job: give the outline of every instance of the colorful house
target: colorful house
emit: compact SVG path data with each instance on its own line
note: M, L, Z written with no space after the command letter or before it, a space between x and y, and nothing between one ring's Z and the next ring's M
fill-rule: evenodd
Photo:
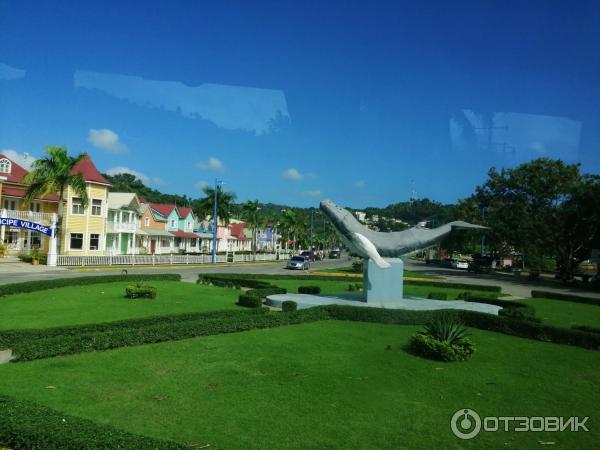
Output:
M139 254L137 237L135 236L139 234L139 219L141 215L141 205L136 193L121 193L109 192L107 201L108 207L108 212L106 226L106 255L131 254Z
M174 246L174 236L166 230L167 217L162 214L147 203L142 203L140 208L141 214L138 245L141 253L154 254L166 254L171 253Z
M70 255L103 255L106 247L106 228L108 191L111 183L101 175L89 157L85 155L73 169L72 173L81 175L86 183L86 190L89 201L87 207L83 207L82 200L69 185L66 191L65 196L66 203L64 209L61 227L61 233L57 250L59 254Z
M30 203L25 201L26 186L23 182L23 178L28 171L4 155L0 153L0 191L1 219L6 225L0 225L0 240L4 245L5 253L9 255L16 255L29 252L35 248L47 254L49 247L49 236L29 228L22 228L17 220L23 220L49 227L57 220L58 200L58 195L52 194L36 199Z

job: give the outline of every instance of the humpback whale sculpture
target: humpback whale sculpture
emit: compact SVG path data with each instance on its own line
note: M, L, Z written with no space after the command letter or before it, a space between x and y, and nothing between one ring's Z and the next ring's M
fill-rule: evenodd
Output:
M382 258L387 257L399 257L430 246L439 241L456 229L486 229L487 227L472 224L462 221L454 221L433 229L429 229L421 227L415 227L399 232L378 232L367 228L360 224L351 212L338 206L330 200L323 200L320 204L320 208L330 220L349 249L365 258L369 258L380 268L387 268L391 265Z

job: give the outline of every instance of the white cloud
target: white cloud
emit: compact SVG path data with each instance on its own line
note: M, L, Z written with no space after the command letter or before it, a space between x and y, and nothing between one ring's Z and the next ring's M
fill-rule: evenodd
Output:
M11 160L13 161L27 170L31 170L31 165L37 158L33 157L26 152L20 153L15 150L11 149L4 149L0 151L0 152Z
M145 184L147 184L150 182L150 178L145 174L123 166L118 166L109 169L105 172L109 175L113 176L119 174L129 174L133 175Z
M119 135L110 129L89 129L88 140L92 145L109 153L116 154L126 152L128 148L119 141Z
M311 197L321 197L322 195L322 191L320 190L314 190L312 191L306 191L305 190L304 195Z
M225 167L222 161L214 157L210 157L207 162L199 163L196 164L196 167L205 170L209 170L217 172L221 172L223 171Z
M293 168L292 168L285 170L282 174L283 177L289 179L289 180L298 181L303 179L304 175L300 173L297 169Z
M366 185L366 184L364 180L359 180L355 182L355 187L359 189L363 189Z
M3 63L0 63L0 80L13 80L20 79L25 77L26 71L22 69L15 68Z
M209 185L207 181L201 180L197 182L196 181L195 186L197 189L202 191L205 187Z

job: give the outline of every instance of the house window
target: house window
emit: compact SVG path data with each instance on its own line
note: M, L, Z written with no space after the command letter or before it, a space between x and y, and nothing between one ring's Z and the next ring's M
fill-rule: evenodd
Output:
M30 211L33 212L41 212L41 206L40 202L33 202L31 203L30 204Z
M4 209L11 210L15 210L16 208L16 202L17 201L13 200L4 199L3 204Z
M196 240L197 239L193 238L191 240L190 246L191 244L191 247L196 247Z
M11 171L11 162L7 159L4 158L0 160L0 172L3 173L10 173Z
M38 232L32 232L31 235L31 248L36 249L37 249L41 248L41 234Z
M149 227L150 223L150 222L149 218L146 217L144 222L146 227Z
M176 226L175 221L173 218L171 221L171 227L175 228L174 227Z
M90 250L99 250L100 240L100 235L98 234L90 234L90 247L89 245Z
M83 248L83 233L71 233L70 236L70 249L73 250L82 250Z
M73 197L72 200L72 214L84 214L84 211L82 198L77 197Z
M162 239L161 242L161 246L164 247L169 247L169 244L167 239Z
M93 199L92 202L91 214L95 216L101 216L102 214L102 200L100 199Z

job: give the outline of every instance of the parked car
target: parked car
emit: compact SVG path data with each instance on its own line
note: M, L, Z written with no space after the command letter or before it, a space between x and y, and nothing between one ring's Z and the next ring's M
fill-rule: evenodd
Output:
M453 261L455 260L448 258L446 258L442 260L440 264L443 267L452 267Z
M321 258L320 254L318 252L310 251L304 251L299 255L310 261L314 261L322 259Z
M341 258L341 252L338 250L332 250L329 254L329 258L332 259L337 259Z
M305 270L309 269L310 265L310 261L306 258L303 256L295 256L291 258L290 258L286 266L287 269L304 270Z
M462 269L467 270L469 267L469 263L465 260L453 260L452 264L452 268L458 269Z

